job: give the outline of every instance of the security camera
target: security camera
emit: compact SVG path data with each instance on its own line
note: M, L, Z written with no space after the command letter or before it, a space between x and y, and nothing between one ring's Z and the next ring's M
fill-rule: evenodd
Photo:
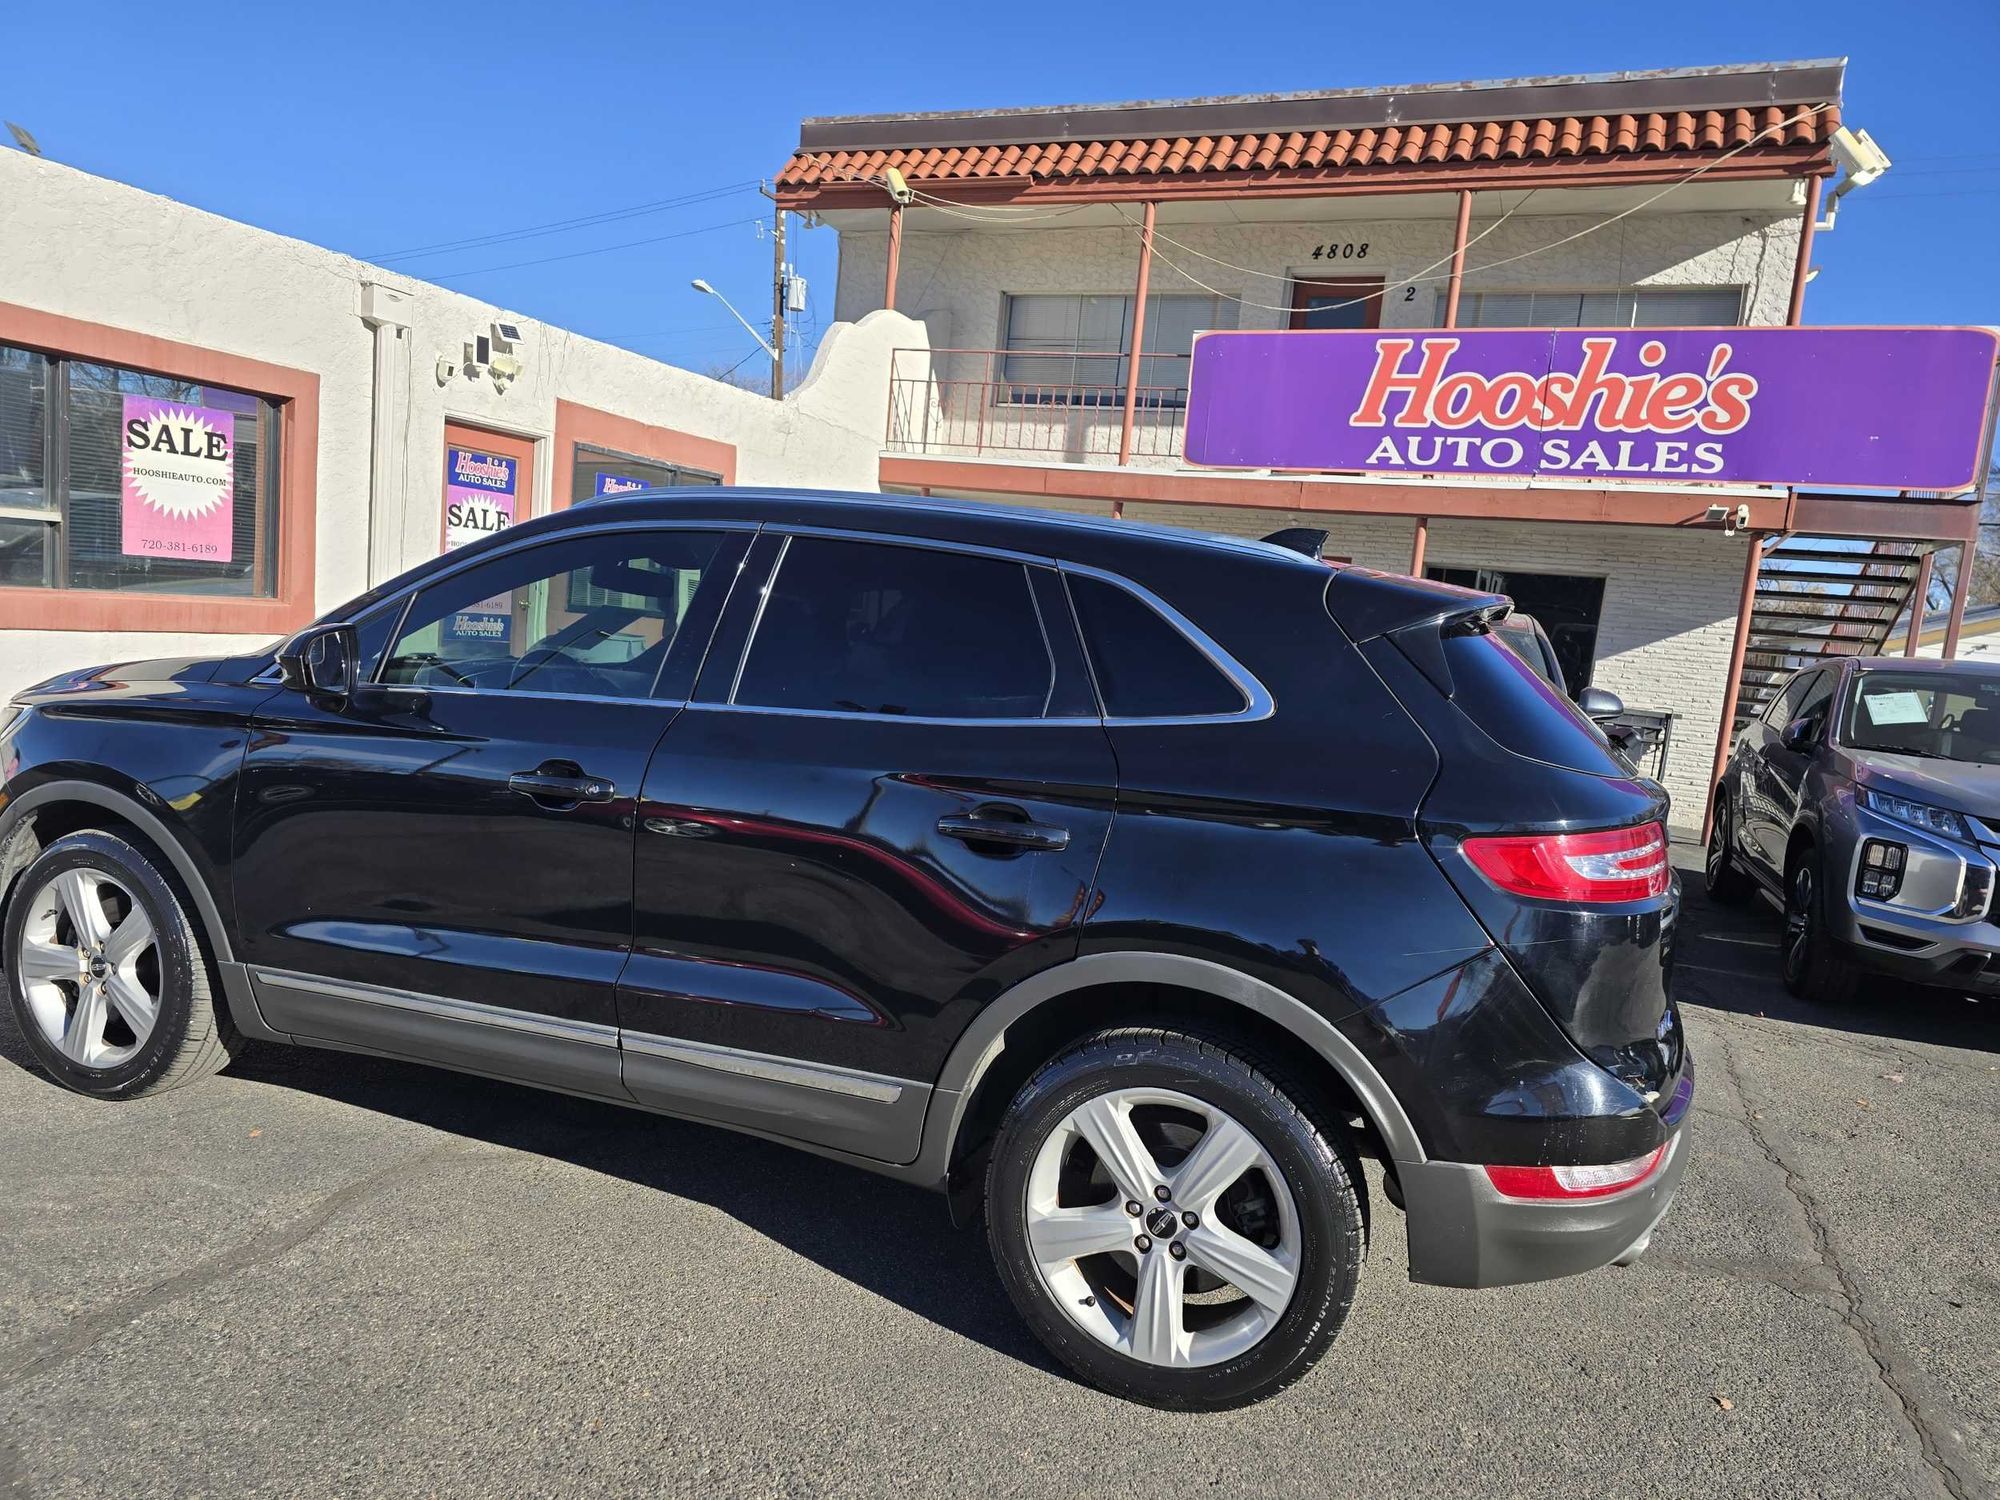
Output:
M1731 507L1723 505L1709 505L1704 512L1704 520L1710 524L1719 524L1725 536L1734 536L1739 530L1749 527L1750 511L1747 503Z
M1855 188L1866 186L1887 171L1892 164L1891 160L1876 144L1866 130L1854 131L1843 126L1835 131L1829 142L1830 153L1847 173L1846 185Z
M489 372L496 388L502 390L522 373L522 362L511 355L503 354L494 354L489 365Z
M440 355L436 365L436 379L440 386L446 385L459 374L459 364L448 355Z

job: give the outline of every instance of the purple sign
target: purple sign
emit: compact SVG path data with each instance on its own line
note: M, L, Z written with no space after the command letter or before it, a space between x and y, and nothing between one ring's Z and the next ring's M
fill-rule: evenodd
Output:
M1202 466L1427 474L1498 474L1959 491L1976 483L2000 334L1984 328L1763 328L1216 332L1199 335L1193 350L1185 453L1190 463Z

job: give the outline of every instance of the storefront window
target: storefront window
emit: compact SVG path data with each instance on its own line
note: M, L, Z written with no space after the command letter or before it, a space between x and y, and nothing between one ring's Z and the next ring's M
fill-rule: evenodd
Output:
M578 502L652 488L720 485L721 475L687 467L644 459L578 443L575 449L572 496Z
M274 582L277 406L267 399L240 391L0 346L0 585L103 591L269 597Z

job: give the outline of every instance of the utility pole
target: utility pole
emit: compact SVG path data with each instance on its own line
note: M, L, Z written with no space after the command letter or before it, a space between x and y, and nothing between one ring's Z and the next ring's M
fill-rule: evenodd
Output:
M786 261L786 210L780 205L775 207L774 252L774 279L771 345L776 354L772 364L772 398L782 399L785 392L784 352L789 273Z

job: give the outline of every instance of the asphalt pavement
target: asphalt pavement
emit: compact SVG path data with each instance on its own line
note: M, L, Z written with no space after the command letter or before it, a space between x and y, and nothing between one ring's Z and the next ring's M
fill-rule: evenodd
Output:
M0 1033L0 1496L1007 1495L1981 1496L1995 1493L2000 1453L2000 1004L1879 987L1831 1012L1791 1003L1775 983L1774 913L1711 910L1693 880L1678 981L1701 1071L1691 1167L1677 1206L1637 1266L1536 1286L1466 1293L1408 1284L1401 1221L1373 1181L1375 1242L1348 1328L1312 1377L1274 1401L1225 1415L1169 1415L1114 1401L1070 1379L1027 1337L993 1277L980 1235L950 1228L940 1199L761 1141L521 1088L344 1054L259 1048L206 1084L113 1107L65 1094L34 1071L8 1017Z

